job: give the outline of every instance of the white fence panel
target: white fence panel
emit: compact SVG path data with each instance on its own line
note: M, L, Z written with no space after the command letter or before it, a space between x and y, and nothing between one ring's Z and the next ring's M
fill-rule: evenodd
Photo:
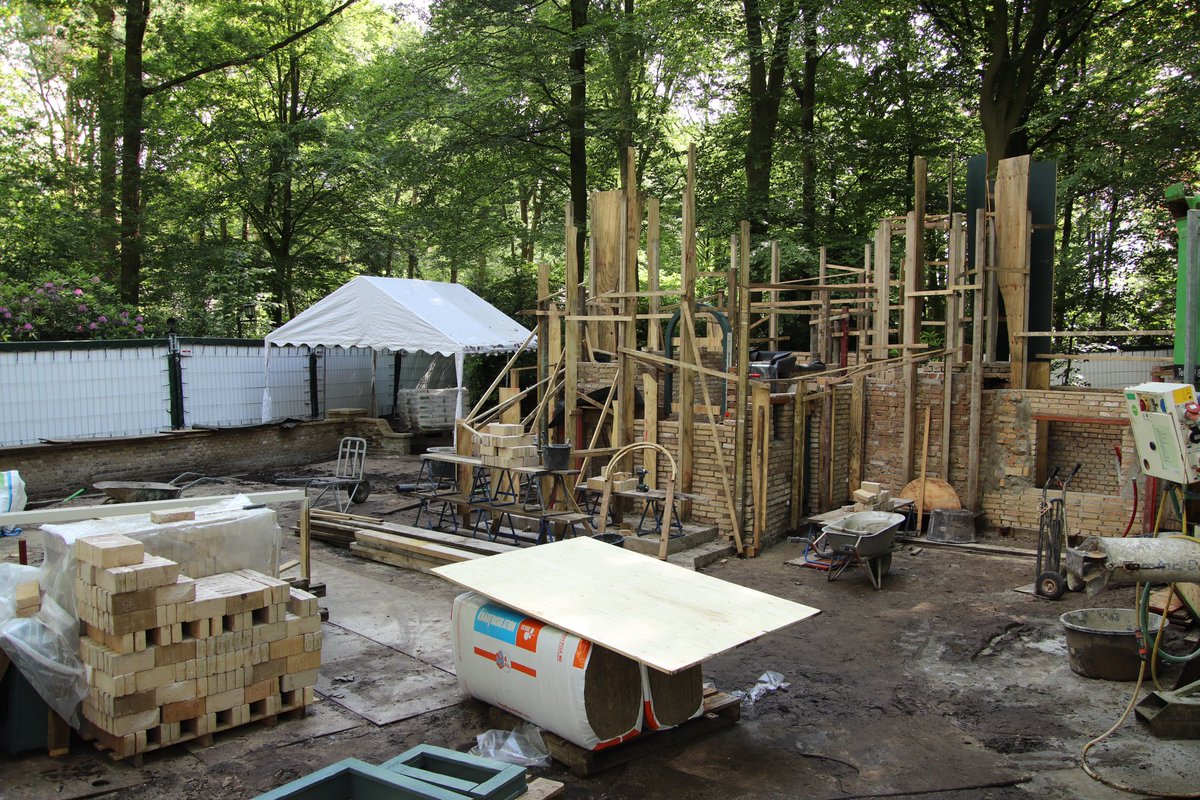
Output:
M183 341L181 345L185 418L185 425L231 426L261 423L264 376L264 351L262 346ZM307 389L307 352L302 348L273 348L270 360L270 375L273 417L309 417L309 399Z
M1073 358L1069 362L1065 360L1053 362L1053 385L1081 385L1096 388L1116 388L1121 389L1141 383L1151 381L1151 369L1164 363L1144 361L1127 361L1104 359ZM1171 357L1175 354L1171 347L1159 350L1131 351L1113 354L1136 356Z
M44 440L61 440L146 435L170 426L167 348L164 343L132 346L94 347L55 350L19 349L0 351L0 446L31 444Z
M323 388L322 399L324 403L323 412L336 408L371 408L371 350L363 348L325 348L322 360ZM390 377L386 385L381 380L377 385L377 397L381 408L386 400L390 406ZM385 356L381 361L389 360Z

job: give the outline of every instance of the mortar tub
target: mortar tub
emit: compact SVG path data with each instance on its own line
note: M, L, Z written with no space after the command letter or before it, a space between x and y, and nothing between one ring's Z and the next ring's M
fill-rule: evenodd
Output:
M1117 681L1136 680L1140 667L1136 637L1137 617L1135 609L1087 608L1064 613L1059 618L1065 629L1070 668L1076 673L1084 677Z
M547 444L544 449L543 456L544 468L548 470L555 471L566 470L570 468L570 459L572 451L572 445L563 443L565 444Z
M857 546L859 558L873 558L891 553L896 532L906 519L905 515L889 512L865 511L851 514L838 522L827 525L822 528L828 548L839 553L854 551Z

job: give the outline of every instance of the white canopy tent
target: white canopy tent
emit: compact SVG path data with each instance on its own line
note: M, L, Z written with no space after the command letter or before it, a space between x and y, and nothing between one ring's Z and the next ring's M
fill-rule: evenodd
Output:
M462 418L464 355L516 351L532 337L530 332L463 285L423 280L359 276L345 284L266 336L264 340L264 368L269 376L271 347L284 345L369 348L375 351L418 352L454 357L458 392L455 417ZM262 413L263 422L272 419L269 380L264 389ZM374 384L374 359L371 378Z

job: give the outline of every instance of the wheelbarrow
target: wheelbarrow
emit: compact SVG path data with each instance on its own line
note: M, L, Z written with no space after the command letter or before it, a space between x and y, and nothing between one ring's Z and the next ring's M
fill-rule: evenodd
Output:
M890 570L895 542L895 535L906 519L905 515L888 512L868 511L854 513L837 522L824 526L821 535L814 543L814 548L831 560L827 578L832 582L850 567L856 565L862 568L876 590L881 588L883 578Z
M206 476L193 472L185 472L168 482L106 481L94 483L92 487L108 496L107 502L121 503L154 501L179 498L183 491L195 485L208 482L217 483L226 483L224 479ZM190 478L192 479L185 483L180 482Z

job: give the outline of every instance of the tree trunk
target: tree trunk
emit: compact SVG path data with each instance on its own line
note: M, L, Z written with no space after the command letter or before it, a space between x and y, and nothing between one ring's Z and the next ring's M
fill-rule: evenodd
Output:
M770 190L773 161L773 148L782 96L792 29L796 14L795 0L782 0L772 45L768 52L764 39L764 24L758 0L743 0L744 17L749 47L749 127L745 150L746 194L745 218L751 223L751 234L758 236L767 236L770 224Z
M120 202L121 208L120 232L121 252L120 295L124 303L136 307L139 301L140 271L142 261L141 196L144 90L143 77L143 42L150 10L150 0L127 0L125 7L125 54L122 117L122 146Z
M576 249L577 263L582 267L585 263L585 249L587 218L586 98L586 49L582 32L587 24L588 0L570 0L572 40L569 56L569 65L571 89L566 118L569 134L570 196L573 207L574 224L577 230Z
M101 248L104 259L100 270L109 284L116 284L119 280L119 237L117 223L117 141L116 132L117 118L115 105L112 43L114 39L115 11L111 2L96 2L92 6L97 19L96 67L97 71L97 118L99 130L99 194L98 203L101 222Z
M818 241L816 211L816 140L815 129L816 75L819 64L816 11L807 6L802 12L804 62L801 91L801 116L800 125L802 145L801 171L802 179L802 229L804 242L815 249Z

